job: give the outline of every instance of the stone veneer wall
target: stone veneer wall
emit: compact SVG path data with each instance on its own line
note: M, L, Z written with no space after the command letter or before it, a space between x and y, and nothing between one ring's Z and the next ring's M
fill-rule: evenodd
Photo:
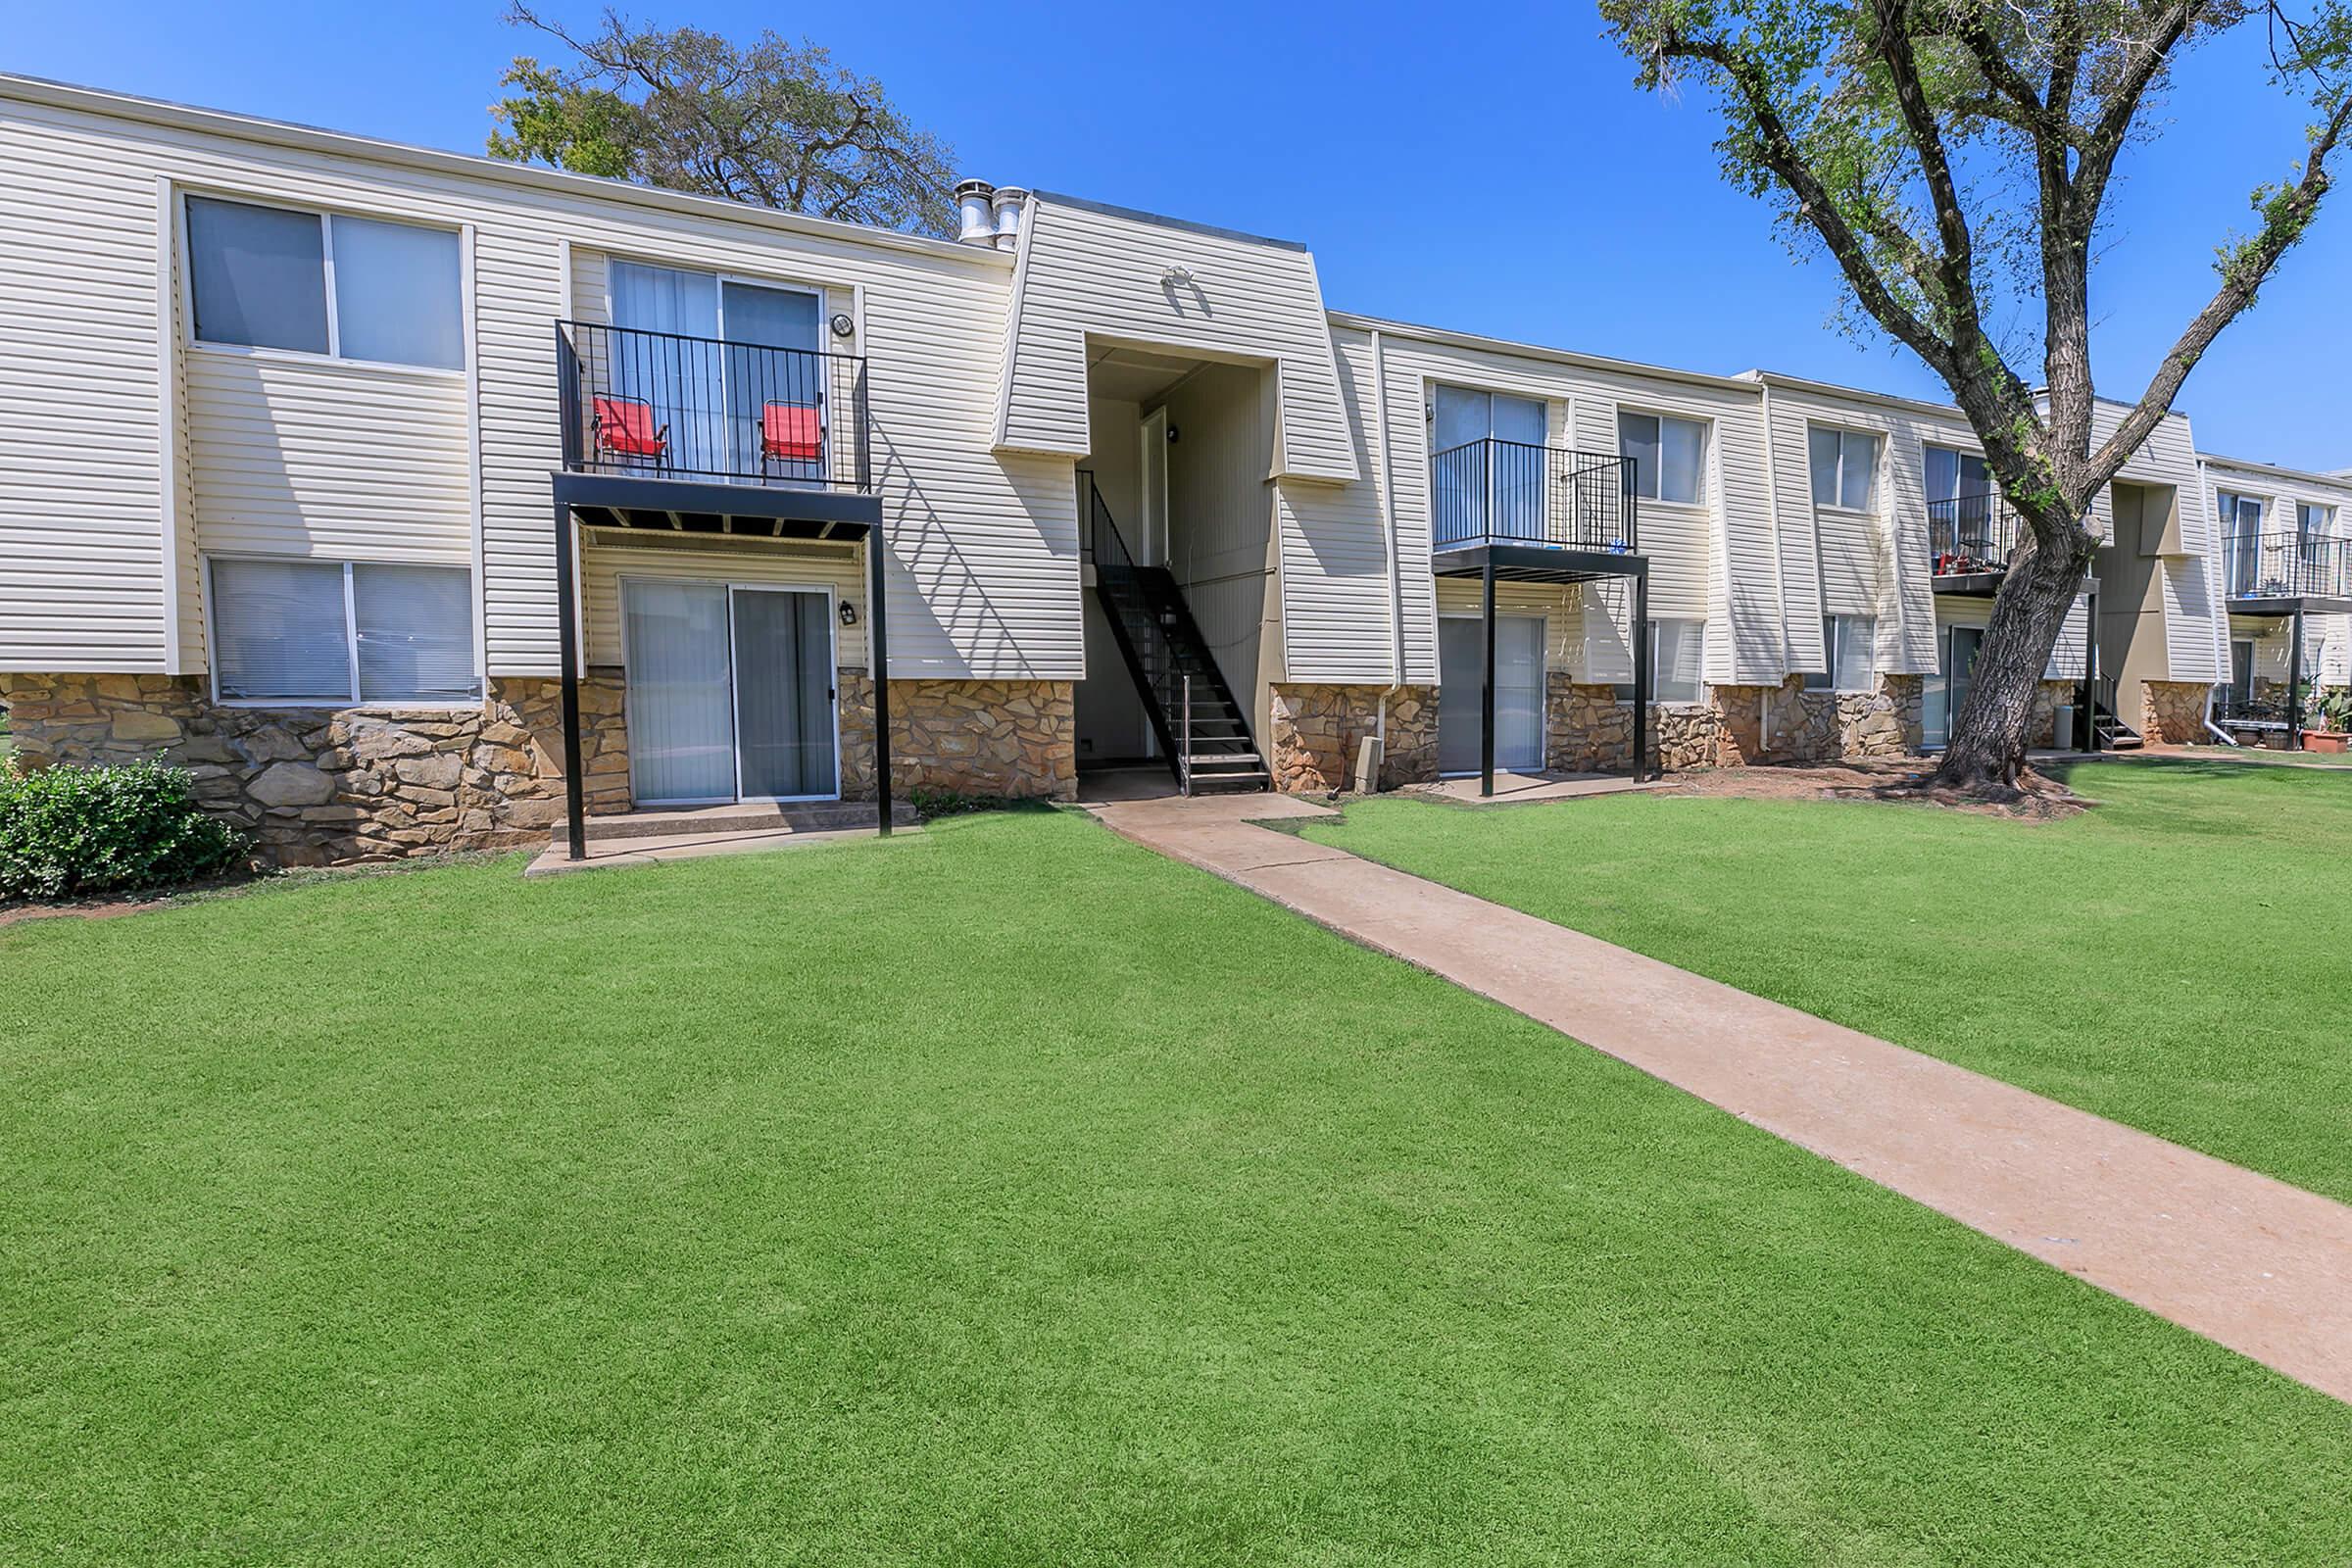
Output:
M1352 788L1356 754L1363 739L1378 734L1384 684L1344 684L1276 683L1272 686L1267 749L1276 788L1289 793L1318 793ZM1389 695L1386 742L1376 785L1383 790L1438 779L1437 688L1408 685Z
M1630 769L1633 747L1633 708L1619 700L1614 685L1578 683L1562 672L1551 672L1546 681L1546 765L1552 770L1617 772ZM1714 705L1652 706L1649 743L1655 767L1668 771L1716 766L1724 753L1725 717Z
M891 686L892 778L896 789L920 788L975 796L1075 799L1077 779L1073 683L1067 681L893 680ZM865 798L871 799L871 687L864 701ZM849 771L850 705L844 700L844 775Z
M2149 744L2192 745L2205 738L2204 721L2211 688L2208 684L2150 680L2143 683L2140 731Z
M6 674L0 680L20 757L29 765L122 763L150 758L190 769L200 803L252 834L258 859L284 865L380 861L441 850L539 843L563 809L560 686L551 679L493 679L487 702L464 709L280 709L216 706L202 678L142 674ZM629 806L629 764L619 671L595 668L581 687L586 790L591 810L621 810Z
M2075 681L2057 681L2044 679L2037 687L2033 717L2029 726L2029 745L2040 747L2073 747L2076 738L2072 735L2060 737L2056 730L2059 707L2078 705L2081 697L2081 684Z
M1707 703L1653 708L1653 760L1664 771L1780 761L1814 761L1899 756L1915 752L1921 743L1924 682L1916 675L1881 675L1878 690L1866 693L1805 692L1801 676L1791 676L1779 687L1709 686ZM1564 771L1613 771L1627 768L1632 751L1632 709L1617 699L1614 686L1577 683L1556 671L1547 682L1547 766Z

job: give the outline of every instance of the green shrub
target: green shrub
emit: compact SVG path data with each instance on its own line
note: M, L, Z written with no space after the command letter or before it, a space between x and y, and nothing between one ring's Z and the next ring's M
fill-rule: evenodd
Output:
M190 774L150 761L117 766L54 766L26 773L12 765L0 770L0 898L59 899L164 886L219 873L233 865L245 848L245 837L227 823L205 813L192 798Z

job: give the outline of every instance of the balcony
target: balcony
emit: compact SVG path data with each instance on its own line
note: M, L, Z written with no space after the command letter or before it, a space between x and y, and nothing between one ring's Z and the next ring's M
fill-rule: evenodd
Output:
M1937 592L1990 591L2006 568L2019 540L2019 518L1998 492L1981 492L1928 503L1927 507L1930 559Z
M2289 614L2296 609L2352 609L2352 541L2289 532L2233 535L2224 540L2223 566L2226 596L2236 612L2258 612L2265 608ZM2315 600L2336 602L2326 606L2304 603Z
M864 358L580 322L558 322L557 327L564 467L567 472L696 486L744 487L837 496L870 496L872 480Z
M1442 551L1488 546L1527 547L1621 556L1639 553L1632 464L1621 458L1485 437L1440 452L1431 458L1434 549Z

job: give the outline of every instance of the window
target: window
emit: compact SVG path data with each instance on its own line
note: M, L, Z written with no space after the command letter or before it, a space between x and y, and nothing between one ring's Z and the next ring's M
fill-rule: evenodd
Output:
M1706 426L1698 421L1642 414L1619 413L1620 456L1636 463L1636 490L1642 498L1673 503L1703 503Z
M1696 619L1653 618L1650 623L1650 662L1653 701L1662 704L1694 704L1703 701L1703 680L1705 621ZM1619 701L1633 701L1635 691L1633 684L1619 684L1615 692Z
M288 349L351 359L456 369L465 366L459 243L456 231L338 215L332 216L190 196L186 203L188 264L195 335L202 342Z
M2332 533L2334 509L2328 506L2302 503L2298 505L2298 530L2305 539L2327 537Z
M1803 686L1810 691L1868 692L1875 687L1875 617L1855 615L1830 615L1823 618L1826 671L1805 674Z
M1436 500L1437 538L1440 543L1490 536L1543 539L1546 409L1539 400L1446 385L1436 386L1430 411L1432 482Z
M2261 543L2264 509L2261 499L2222 490L2218 495L2218 510L2223 538L2228 593L2238 598L2253 595L2264 577Z
M1808 441L1814 504L1818 507L1838 507L1853 510L1867 510L1873 505L1880 439L1872 434L1814 426L1809 429Z
M1927 501L1932 505L1939 503L1978 502L1980 498L1989 498L1996 488L1990 478L1988 466L1983 457L1931 445L1925 448L1923 474Z
M220 700L310 706L371 704L452 705L478 701L471 574L466 568L386 564L223 558L209 562L214 678Z

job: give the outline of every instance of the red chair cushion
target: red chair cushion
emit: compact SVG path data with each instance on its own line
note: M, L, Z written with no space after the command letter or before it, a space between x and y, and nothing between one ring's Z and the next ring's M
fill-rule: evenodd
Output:
M770 402L764 405L762 424L763 451L770 458L808 462L818 461L822 455L822 436L820 412L816 407Z
M593 399L599 446L603 449L630 456L659 457L665 452L666 438L656 431L652 407L645 402L599 395Z

